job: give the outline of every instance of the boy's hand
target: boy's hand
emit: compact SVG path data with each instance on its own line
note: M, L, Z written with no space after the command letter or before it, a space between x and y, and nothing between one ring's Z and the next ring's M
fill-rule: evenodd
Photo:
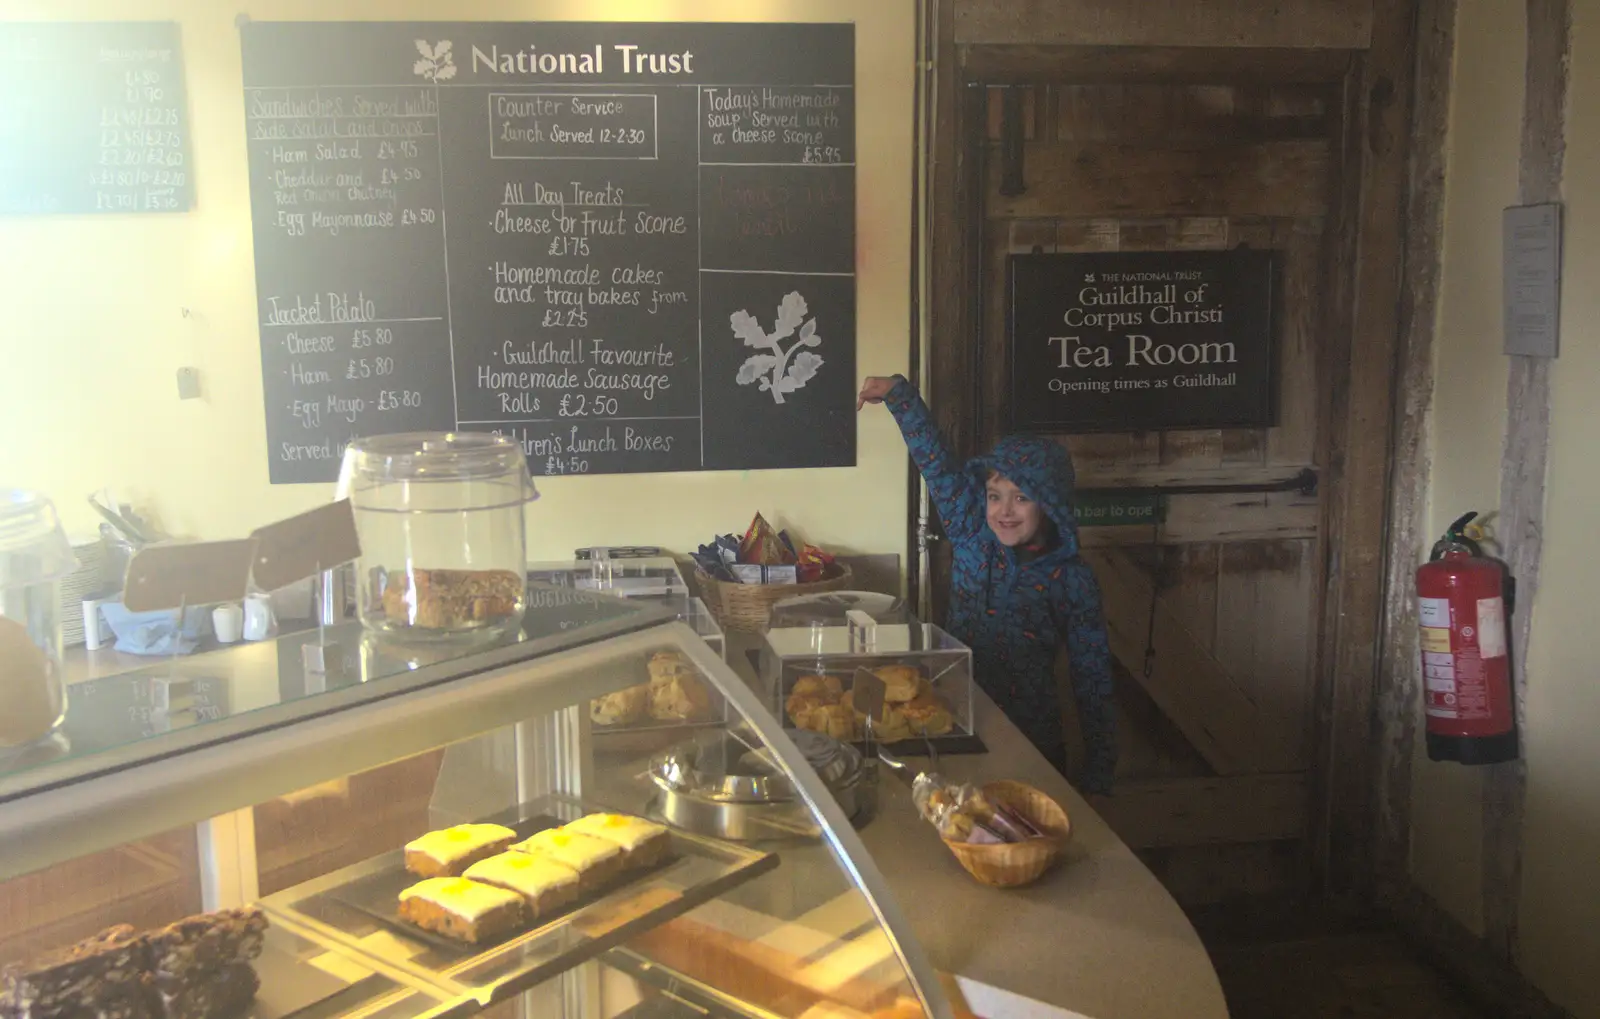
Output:
M884 377L871 377L866 379L858 397L858 412L868 404L881 404L895 385L896 379Z

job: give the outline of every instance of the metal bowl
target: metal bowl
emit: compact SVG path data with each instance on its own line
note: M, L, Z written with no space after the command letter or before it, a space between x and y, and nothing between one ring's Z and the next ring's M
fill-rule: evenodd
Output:
M652 760L650 775L660 791L659 809L669 823L693 832L740 841L819 836L819 827L781 767L765 749L735 731L707 743L693 742L676 747ZM848 817L854 819L862 809L863 758L855 748L819 733L796 732L793 739Z

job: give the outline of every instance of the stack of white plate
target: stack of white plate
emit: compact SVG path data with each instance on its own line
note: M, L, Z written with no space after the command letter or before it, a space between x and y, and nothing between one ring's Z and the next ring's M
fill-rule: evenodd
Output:
M109 586L107 577L108 557L104 542L98 537L91 540L73 543L73 552L79 567L62 581L61 594L61 616L64 643L68 646L79 646L85 644L85 629L81 603L86 599L99 597L107 593Z

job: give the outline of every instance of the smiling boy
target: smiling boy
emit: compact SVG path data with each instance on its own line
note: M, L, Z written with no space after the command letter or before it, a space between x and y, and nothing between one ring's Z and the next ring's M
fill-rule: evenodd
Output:
M961 466L945 446L922 399L903 377L867 379L857 405L884 403L889 408L927 485L953 552L948 629L972 648L977 681L1053 765L1066 773L1066 749L1053 665L1060 645L1066 647L1088 761L1077 783L1083 792L1104 794L1110 791L1116 762L1110 656L1098 585L1079 553L1077 526L1071 503L1075 479L1070 457L1062 445L1040 437L1014 436L1002 440L991 453Z

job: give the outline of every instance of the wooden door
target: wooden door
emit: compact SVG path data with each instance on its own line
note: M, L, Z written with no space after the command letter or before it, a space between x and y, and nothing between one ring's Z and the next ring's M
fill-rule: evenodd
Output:
M1007 400L1006 259L1011 253L1255 248L1278 252L1278 412L1274 428L1061 436L1073 454L1081 489L1204 486L1271 487L1321 465L1324 370L1318 344L1326 264L1325 226L1333 210L1339 90L1330 84L1182 85L1147 83L970 88L964 118L980 137L969 142L978 260L970 349L935 347L934 357L956 358L973 380L965 403L975 412L958 444L985 447L1004 432ZM1199 904L1243 893L1280 891L1301 875L1308 811L1323 509L1319 495L1291 490L1165 495L1165 520L1158 526L1084 528L1085 554L1102 586L1118 679L1120 760L1115 795L1101 805L1108 820L1185 902ZM1022 191L1002 194L1004 134L1022 133ZM960 374L934 363L935 380ZM1063 703L1073 710L1063 665Z

